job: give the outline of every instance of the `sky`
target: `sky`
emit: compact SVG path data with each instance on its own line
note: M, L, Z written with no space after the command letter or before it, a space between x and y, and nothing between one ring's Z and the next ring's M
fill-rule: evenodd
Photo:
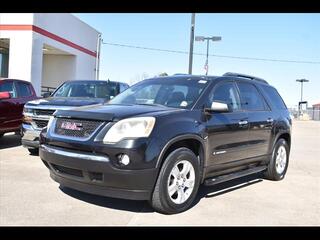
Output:
M308 61L319 62L315 64L273 62L263 61L225 58L213 56L209 56L209 75L221 75L227 72L237 72L257 76L265 79L272 85L276 87L284 99L288 107L295 107L300 100L300 83L296 83L296 79L307 79L311 81L304 85L304 100L308 101L308 105L320 103L320 14L222 14L214 13L204 14L197 13L195 19L195 36L221 36L222 40L218 42L210 42L209 54L245 57L278 59L300 61ZM190 36L191 13L177 14L170 13L164 14L155 13L149 14L144 13L128 14L108 14L97 13L91 14L73 14L100 32L104 42L172 50L184 51L189 52ZM177 73L188 73L189 54L152 51L148 50L107 45L103 44L101 48L100 79L107 79L125 82L131 84L139 80L144 76L152 77L164 71L170 75ZM193 74L205 74L204 66L206 59L206 55L193 55ZM206 42L194 42L194 52L206 54Z

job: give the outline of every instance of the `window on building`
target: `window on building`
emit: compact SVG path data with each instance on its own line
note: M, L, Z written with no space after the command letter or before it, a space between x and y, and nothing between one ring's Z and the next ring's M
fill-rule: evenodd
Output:
M1 47L1 44L0 46L0 77L5 78L9 77L8 76L9 57L9 52L7 48Z

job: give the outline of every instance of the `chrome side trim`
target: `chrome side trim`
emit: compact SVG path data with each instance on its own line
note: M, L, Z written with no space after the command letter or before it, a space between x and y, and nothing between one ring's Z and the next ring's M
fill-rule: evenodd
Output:
M223 154L227 152L225 151L216 151L218 152L213 152L213 155Z
M52 153L63 156L76 158L88 160L98 161L109 162L109 158L108 157L94 154L86 153L87 154L72 152L73 151L68 151L57 149L57 148L46 145L40 145L40 147L41 149L50 153Z

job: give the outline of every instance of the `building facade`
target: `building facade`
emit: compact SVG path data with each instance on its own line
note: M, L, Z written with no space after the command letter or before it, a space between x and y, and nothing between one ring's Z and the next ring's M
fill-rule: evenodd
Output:
M55 88L66 80L85 80L98 78L99 55L101 34L96 30L73 15L61 13L56 14L52 13L20 14L0 14L0 77L26 80L32 83L38 95L41 95L41 90L47 87Z

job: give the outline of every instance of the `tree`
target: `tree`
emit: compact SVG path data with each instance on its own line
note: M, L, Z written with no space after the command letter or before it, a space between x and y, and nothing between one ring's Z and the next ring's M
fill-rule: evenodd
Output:
M163 76L167 76L169 75L165 72L161 73L157 76L161 76L159 77Z

